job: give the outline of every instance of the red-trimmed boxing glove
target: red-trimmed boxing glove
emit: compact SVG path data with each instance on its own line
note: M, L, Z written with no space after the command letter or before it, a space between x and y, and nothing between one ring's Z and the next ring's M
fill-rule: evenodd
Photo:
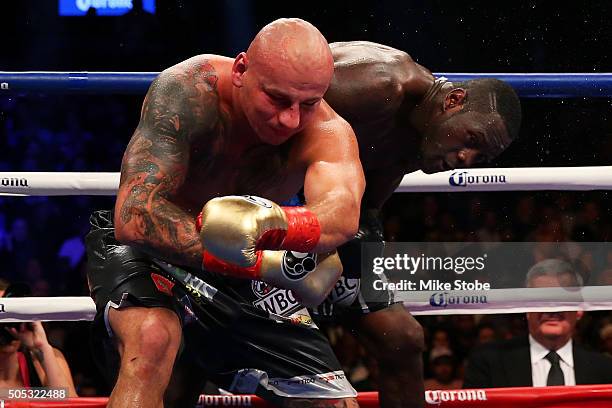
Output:
M320 226L315 215L303 207L281 207L268 200L252 196L228 196L211 200L205 205L196 222L203 246L203 267L207 270L229 276L263 281L278 287L293 290L305 306L315 306L321 303L338 280L342 270L342 265L336 252L320 255L305 253L315 248L320 236Z
M315 307L323 302L337 282L343 270L340 259L336 251L324 254L304 253L284 250L278 251L266 250L257 252L257 260L255 264L249 267L239 267L223 261L204 251L203 258L203 267L207 270L229 276L262 281L276 287L292 290L294 294L305 307Z
M205 250L217 258L241 267L252 267L257 261L257 250L287 250L307 253L315 248L319 240L321 231L317 216L304 207L281 207L269 200L253 196L227 196L213 199L206 203L199 217L200 223L202 244Z

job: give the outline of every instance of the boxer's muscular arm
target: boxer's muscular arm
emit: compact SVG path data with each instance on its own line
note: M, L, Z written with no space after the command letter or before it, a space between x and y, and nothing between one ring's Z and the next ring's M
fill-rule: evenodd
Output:
M332 251L338 246L352 238L358 229L360 204L365 186L363 172L359 158L359 152L354 132L348 123L339 117L325 122L315 130L316 134L311 140L317 141L306 146L305 157L308 163L304 184L304 193L306 201L306 207L316 215L321 226L321 236L318 243L313 252L323 252Z
M203 68L190 71L166 70L152 84L143 104L140 121L123 157L120 184L115 207L115 235L120 242L136 246L153 255L182 265L200 267L202 247L195 228L194 215L187 213L173 203L173 198L184 182L187 174L192 139L196 136L201 137L211 133L218 120L218 100L216 90L216 74L211 65L206 64Z

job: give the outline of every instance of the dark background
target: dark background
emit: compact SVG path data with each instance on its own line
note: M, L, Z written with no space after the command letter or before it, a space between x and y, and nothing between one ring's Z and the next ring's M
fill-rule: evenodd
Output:
M0 53L0 70L159 71L198 53L216 53L231 56L244 49L259 28L278 17L301 17L315 24L330 41L366 40L379 42L407 51L416 61L435 72L611 72L611 44L610 3L606 1L578 1L562 6L552 1L498 2L397 1L383 0L358 4L333 2L195 1L158 1L156 15L135 11L119 17L97 17L93 11L87 17L59 17L57 2L25 0L0 3L2 49ZM608 241L610 237L610 200L607 192L480 193L476 194L396 194L385 207L384 220L387 240L575 241ZM142 96L50 95L35 94L16 96L0 95L0 171L118 171L121 155L137 122ZM34 197L30 198L0 198L0 277L29 281L37 295L86 295L82 238L88 227L87 218L92 209L112 207L112 198L88 197ZM523 125L520 138L491 166L520 167L608 165L612 150L612 98L593 98L523 100ZM50 338L67 353L81 392L105 392L88 356L84 324L49 325ZM606 312L586 321L581 336L586 344L605 350L598 330L610 322ZM476 333L475 319L471 330L452 318L423 320L428 336L440 327ZM603 268L592 271L592 283L604 283L612 261L612 255ZM469 346L456 344L453 350L458 364ZM500 330L501 337L512 333Z

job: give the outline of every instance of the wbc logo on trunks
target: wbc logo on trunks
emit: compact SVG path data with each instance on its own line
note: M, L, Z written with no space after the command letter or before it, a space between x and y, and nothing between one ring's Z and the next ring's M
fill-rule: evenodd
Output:
M317 262L317 254L296 252L292 251L285 251L283 257L282 272L288 279L295 280L299 280L305 277L309 273L315 270Z
M252 289L255 295L256 295L261 298L262 297L266 295L272 291L273 287L264 282L260 281L252 281Z

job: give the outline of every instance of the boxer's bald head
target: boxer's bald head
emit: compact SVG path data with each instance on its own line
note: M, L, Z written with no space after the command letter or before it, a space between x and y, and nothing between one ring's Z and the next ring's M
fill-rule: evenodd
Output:
M323 80L330 80L333 73L333 58L328 43L318 29L311 24L301 19L279 19L267 25L259 32L251 43L247 51L247 55L251 64L259 68L275 71L282 70L290 70L302 75L307 79L311 77L317 77Z
M330 84L333 73L333 58L328 43L316 27L302 19L279 19L265 26L256 36L245 53L239 54L235 61L233 69L233 84L239 88L242 107L252 127L264 141L274 144L281 143L304 127L307 123L310 115L319 104Z

